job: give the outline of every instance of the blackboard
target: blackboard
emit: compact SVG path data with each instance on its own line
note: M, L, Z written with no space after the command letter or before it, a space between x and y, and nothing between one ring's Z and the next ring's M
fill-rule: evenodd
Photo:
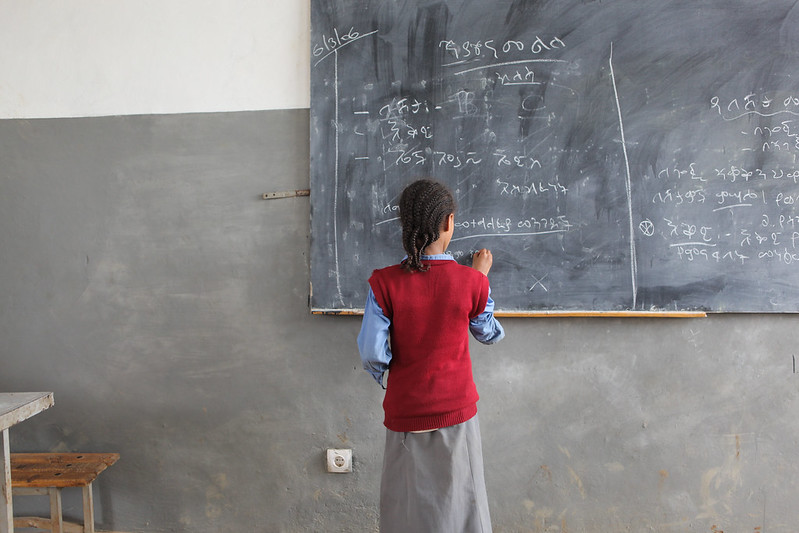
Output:
M624 311L798 312L799 306L799 7L786 0L608 0L602 1L446 0L312 0L311 85L311 309L332 312L363 308L370 271L402 260L396 198L408 182L426 175L446 183L455 193L458 208L451 254L466 263L472 251L488 246L496 258L489 278L498 309L510 312L551 310Z

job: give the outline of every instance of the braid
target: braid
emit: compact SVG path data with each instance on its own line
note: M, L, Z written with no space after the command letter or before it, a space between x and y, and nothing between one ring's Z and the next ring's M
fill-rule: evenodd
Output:
M451 193L444 185L428 179L424 179L411 183L403 192L400 199L400 218L402 225L402 242L408 257L404 264L404 268L410 272L419 271L425 271L429 268L421 263L421 255L425 249L439 238L441 225L446 217L455 211L455 204Z

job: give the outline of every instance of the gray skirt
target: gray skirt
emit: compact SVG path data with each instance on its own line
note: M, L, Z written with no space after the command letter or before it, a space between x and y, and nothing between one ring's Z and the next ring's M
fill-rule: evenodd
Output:
M426 433L405 433L386 430L386 443L381 484L380 511L380 533L492 533L484 476L479 423L476 416L464 423Z

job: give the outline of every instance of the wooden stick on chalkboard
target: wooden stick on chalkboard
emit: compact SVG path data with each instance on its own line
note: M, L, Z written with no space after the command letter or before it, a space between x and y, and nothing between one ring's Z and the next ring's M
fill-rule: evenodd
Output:
M310 189L304 189L302 190L286 191L266 193L263 194L263 199L265 200L287 198L291 197L310 196Z

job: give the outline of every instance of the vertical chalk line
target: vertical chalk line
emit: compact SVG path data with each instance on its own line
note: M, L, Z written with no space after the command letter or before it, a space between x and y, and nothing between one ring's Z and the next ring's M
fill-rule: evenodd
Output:
M632 307L635 308L637 304L637 262L635 241L634 226L632 203L632 193L630 168L622 117L619 98L613 66L613 43L611 43L609 63L611 76L618 115L621 139L621 144L625 162L626 178L625 187L626 185L628 213L629 219L630 247L632 288Z
M334 266L337 292L339 302L344 305L341 287L339 263L337 220L338 189L339 181L339 96L338 63L338 51L334 50L334 95L335 99L334 110L335 146L333 208L333 233L334 255Z

